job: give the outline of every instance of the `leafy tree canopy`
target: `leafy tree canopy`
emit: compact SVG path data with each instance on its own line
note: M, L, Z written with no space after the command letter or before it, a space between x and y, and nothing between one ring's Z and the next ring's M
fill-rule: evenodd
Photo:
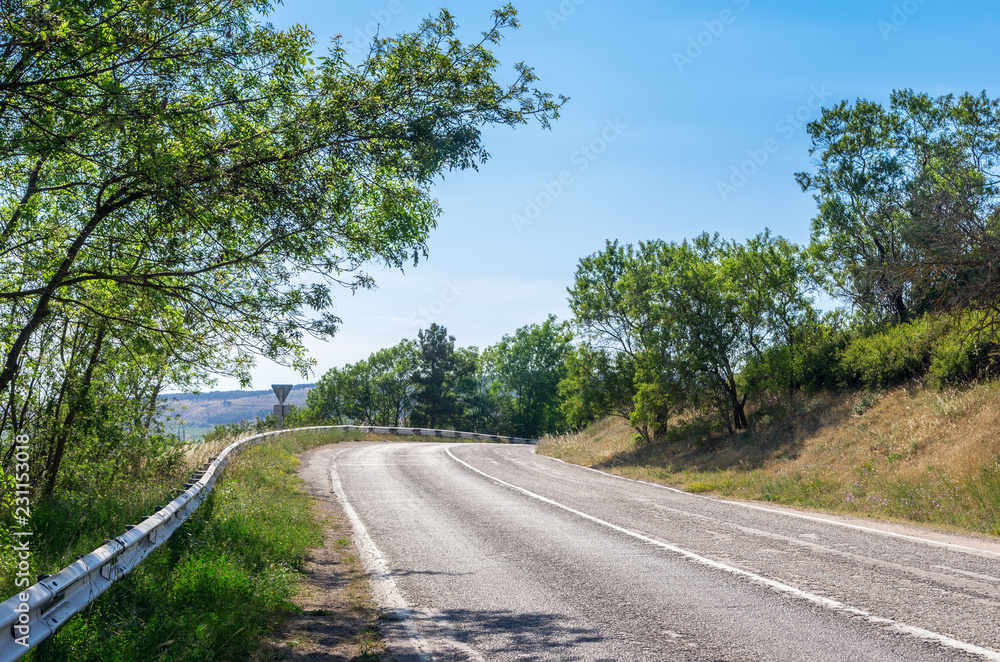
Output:
M812 251L829 290L876 319L888 315L905 322L915 314L949 308L996 306L1000 293L983 283L995 282L998 183L1000 179L1000 104L983 94L934 98L908 90L893 92L888 108L863 100L824 110L821 119L809 125L816 171L796 175L803 190L814 192L820 212L813 222Z
M442 171L475 167L489 157L479 131L483 125L519 125L533 118L546 127L563 101L533 87L536 77L527 65L515 64L512 82L502 83L490 48L519 23L510 5L493 12L493 24L476 44L458 41L455 18L445 10L412 33L376 40L366 61L351 67L338 39L325 56L312 60L313 35L302 25L283 31L257 20L271 5L257 0L157 0L136 4L66 0L57 2L16 2L0 18L0 182L0 299L6 302L0 391L10 386L38 330L51 318L87 315L124 323L149 302L159 313L144 320L145 331L176 347L191 343L212 347L210 366L247 378L251 357L260 354L304 368L303 335L331 335L339 321L329 313L332 285L372 286L363 265L377 263L397 267L420 257L439 211L428 190Z

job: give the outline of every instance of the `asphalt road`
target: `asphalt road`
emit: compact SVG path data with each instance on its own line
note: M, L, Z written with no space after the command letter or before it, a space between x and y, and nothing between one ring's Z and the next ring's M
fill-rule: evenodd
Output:
M307 456L313 475L340 499L354 524L356 538L378 602L388 615L383 629L397 660L635 660L706 661L794 660L827 661L1000 660L1000 539L948 535L922 529L707 498L623 479L536 455L532 447L478 444L371 443L329 446Z

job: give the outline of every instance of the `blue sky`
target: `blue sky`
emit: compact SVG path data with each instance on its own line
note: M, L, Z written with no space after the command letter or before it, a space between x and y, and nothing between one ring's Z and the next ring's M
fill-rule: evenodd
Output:
M535 126L489 129L483 135L492 158L476 172L449 173L434 189L444 212L428 242L430 258L405 272L375 272L378 290L339 294L335 311L344 321L333 340L308 345L317 363L314 380L329 368L362 359L436 322L446 326L459 345L485 347L526 324L543 322L549 313L568 319L567 292L579 259L602 249L608 238L628 243L657 238L675 242L708 230L738 240L768 229L799 243L807 243L815 202L797 188L793 174L811 168L805 123L820 116L819 108L860 97L885 103L893 89L909 88L934 95L984 91L996 98L1000 7L994 2L927 0L854 0L831 2L740 0L641 2L594 0L523 0L515 3L523 26L494 50L509 78L513 62L524 61L536 69L542 89L572 97L550 132ZM493 4L468 0L288 0L267 18L279 28L303 22L315 33L319 55L334 34L343 34L358 62L377 26L383 35L409 31L443 6L454 14L469 40L488 27ZM305 381L292 371L262 360L254 374L254 388ZM232 380L220 380L220 388L236 387Z

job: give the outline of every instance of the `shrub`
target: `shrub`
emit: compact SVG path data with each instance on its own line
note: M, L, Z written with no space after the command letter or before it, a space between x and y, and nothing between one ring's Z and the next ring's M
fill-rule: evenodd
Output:
M926 317L912 322L891 327L871 335L857 338L850 342L840 355L839 364L845 382L855 381L861 385L875 389L884 389L901 384L908 380L922 377L926 373L931 361L936 329L936 325Z
M947 385L983 377L995 371L996 356L998 347L996 332L991 329L981 327L982 317L973 316L951 325L938 339L934 346L928 373L928 382L939 389Z

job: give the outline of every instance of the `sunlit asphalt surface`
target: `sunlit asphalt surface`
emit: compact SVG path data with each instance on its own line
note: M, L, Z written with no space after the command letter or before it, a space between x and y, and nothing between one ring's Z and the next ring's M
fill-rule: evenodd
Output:
M531 447L484 444L370 443L328 446L306 456L315 477L348 505L379 602L386 611L383 630L397 660L664 660L677 661L822 660L1000 660L1000 612L1000 540L946 535L921 529L805 513L802 517L696 496L606 475L536 455Z

